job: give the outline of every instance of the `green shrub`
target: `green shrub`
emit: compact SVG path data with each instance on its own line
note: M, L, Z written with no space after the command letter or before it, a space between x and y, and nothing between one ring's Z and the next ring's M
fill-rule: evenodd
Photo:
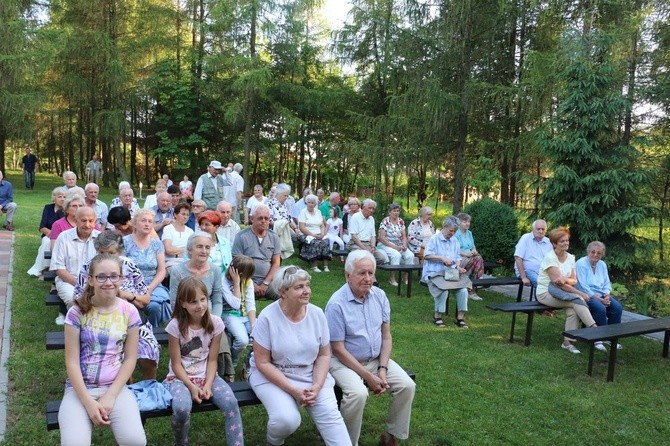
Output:
M464 212L471 216L471 227L476 247L485 260L498 263L510 267L513 263L514 248L518 240L517 223L517 217L512 208L506 205L490 199L484 198L469 204L464 208Z

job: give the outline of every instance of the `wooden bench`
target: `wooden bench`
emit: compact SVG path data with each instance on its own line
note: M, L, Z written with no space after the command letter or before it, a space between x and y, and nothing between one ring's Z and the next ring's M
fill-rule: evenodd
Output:
M537 301L522 301L518 302L496 303L487 305L487 308L495 311L510 312L513 314L512 319L509 342L514 343L514 338L516 315L519 311L527 315L527 322L524 343L525 346L529 346L531 342L531 338L534 315L537 312L542 312L548 310L555 310L556 308L545 305Z
M261 404L261 403L247 381L239 381L229 384L234 393L240 407ZM58 418L58 413L61 403L60 399L46 402L47 430L54 430L59 429ZM164 417L172 415L172 408L167 409L147 411L140 412L143 424L150 418ZM217 406L212 402L208 400L198 404L193 402L192 413L205 412L219 410Z
M64 349L64 331L58 331L56 332L46 332L46 350L60 350ZM168 345L169 336L165 329L161 327L156 327L152 330L157 341L161 345Z
M602 341L608 341L612 344L609 352L607 378L607 382L613 381L616 362L617 350L616 346L620 338L635 336L664 331L664 336L662 356L668 358L670 338L670 317L664 317L662 318L657 318L589 328L585 328L567 331L562 332L564 336L570 338L589 343L589 359L587 372L590 377L592 373L595 342Z
M43 274L43 281L51 281L51 282L55 281L56 277L56 272L54 271L45 271Z
M333 257L344 257L346 258L350 252L351 251L349 251L345 249L334 249L330 251L330 252Z
M392 265L388 264L380 265L379 264L378 269L388 271L408 272L408 278L406 296L407 298L411 297L411 293L413 276L412 271L421 271L423 267L417 264ZM397 295L400 296L401 295L402 281L400 276L398 279Z

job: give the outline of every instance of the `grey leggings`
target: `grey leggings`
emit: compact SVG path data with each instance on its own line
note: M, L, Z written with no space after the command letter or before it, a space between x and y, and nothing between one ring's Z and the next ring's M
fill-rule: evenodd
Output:
M232 391L226 382L217 375L214 380L212 387L212 401L220 409L224 416L226 441L227 445L244 445L242 422L237 401ZM193 402L190 391L180 380L175 380L169 384L169 389L172 396L172 428L175 438L175 445L182 446L189 444L188 437L190 426L190 416Z

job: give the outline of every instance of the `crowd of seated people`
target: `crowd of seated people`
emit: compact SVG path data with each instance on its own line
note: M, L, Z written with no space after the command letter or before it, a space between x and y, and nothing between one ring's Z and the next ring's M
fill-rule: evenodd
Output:
M119 183L119 194L108 207L97 198L98 188L94 183L79 189L69 172L64 185L53 190L51 203L45 206L39 228L42 238L36 262L28 273L36 276L49 266L43 254L50 249L56 253L57 290L63 301L58 323L70 324L69 310L80 305L83 295L95 300L114 284L118 297L131 304L140 314L139 354L134 354L146 377L155 377L159 350L151 331L170 322L178 300L187 312L202 313L195 309L198 293L180 302L179 285L188 278L198 279L194 289L206 289L204 303L212 317L221 318L232 337L230 345L226 336L211 344L216 351L208 355L212 358L229 356L229 363L216 366L217 372L226 381L233 381L241 355L255 333L254 358L251 363L251 383L269 412L268 444L278 444L299 426L299 416L292 410L283 414L276 401L291 398L309 409L326 443L345 444L357 436L346 432L351 420L334 415L330 393L332 377L322 369L333 356L328 345L323 316L310 314L308 273L295 267L281 268L281 261L293 256L296 244L299 258L308 264L312 273L328 273L333 248L360 252L351 258L391 265L423 264L422 278L434 300L432 323L438 327L446 327L443 317L449 292L456 296L456 327L467 328L468 298L479 301L471 282L484 276L484 262L470 230L471 217L464 213L446 218L438 231L433 222L433 209L424 206L406 226L399 203L390 203L383 219L375 222L376 201L351 195L344 201L340 193L304 188L302 197L296 202L287 183L273 183L266 198L261 185L256 185L246 203L231 204L223 199L213 203L219 180L210 170L221 163L211 162L209 172L198 180L205 191L207 200L193 198L193 184L186 179L179 185L167 186L166 178L156 181L156 194L147 198L142 209L129 183ZM570 231L559 226L545 238L546 222L539 220L533 223L533 232L522 237L515 253L518 278L537 287L537 300L566 312L565 330L577 328L580 322L588 327L620 323L622 306L611 293L603 243L594 240L578 262L568 251ZM312 318L304 332L320 337L306 351L300 374L273 361L287 354L272 343L281 313L298 326L307 314ZM90 269L96 254L108 254L120 260L122 277L110 285L99 276L92 282ZM272 311L256 314L256 300L266 298L278 300ZM388 282L393 286L408 279L391 271ZM565 337L562 348L576 354L580 351ZM350 284L359 286L365 279L347 275ZM69 259L74 252L85 253L74 262ZM110 270L109 257L104 257L104 268ZM606 345L598 342L596 349L606 351ZM207 379L196 384L207 390ZM85 289L93 284L95 289L86 295Z

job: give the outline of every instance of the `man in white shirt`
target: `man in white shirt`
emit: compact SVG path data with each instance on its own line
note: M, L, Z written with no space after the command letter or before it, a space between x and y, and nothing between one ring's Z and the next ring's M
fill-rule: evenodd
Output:
M536 287L541 263L547 253L552 250L552 245L549 239L545 235L547 227L546 221L539 219L532 224L532 232L523 235L520 239L516 246L514 254L515 262L515 274L523 281L524 285Z
M353 215L349 220L348 225L348 229L351 239L346 247L349 251L353 251L357 249L363 249L369 251L375 258L378 263L382 264L390 262L387 255L383 250L376 250L376 230L375 221L373 215L376 209L377 205L375 201L371 199L366 199L361 207L361 211Z
M55 283L58 295L63 302L56 320L56 324L63 325L67 309L72 306L74 289L77 283L77 278L82 266L93 258L97 254L93 242L100 232L94 229L96 224L96 213L91 207L83 206L78 209L76 215L76 227L62 232L58 237L55 243L49 270L57 272Z
M146 209L150 209L157 205L157 198L160 193L166 192L167 188L167 184L164 180L160 179L156 183L154 188L156 193L146 196L143 208Z
M158 195L157 205L152 208L155 214L155 220L154 229L160 239L163 233L163 229L174 222L174 215L171 195L167 192L163 192Z
M225 188L225 199L231 206L233 211L232 216L233 220L238 224L240 221L240 212L242 209L242 194L244 190L244 180L241 174L243 167L241 163L236 163L230 171L230 175L233 186Z
M105 203L98 199L99 193L99 186L95 183L88 183L85 187L85 205L95 210L98 226L102 229L106 229L107 225L108 208Z
M220 214L222 220L221 224L217 230L217 235L220 237L226 238L232 245L236 235L241 229L238 223L231 219L231 215L233 212L233 208L229 202L222 201L217 204L217 210Z

